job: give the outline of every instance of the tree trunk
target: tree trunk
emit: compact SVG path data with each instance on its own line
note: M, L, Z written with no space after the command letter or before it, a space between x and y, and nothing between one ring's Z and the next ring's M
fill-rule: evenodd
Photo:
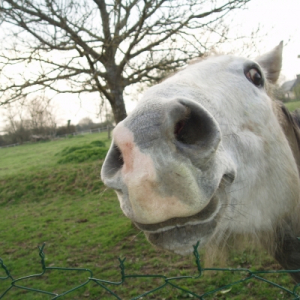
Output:
M127 117L127 115L123 97L123 91L121 88L113 91L112 92L112 99L110 102L112 109L114 117L114 119L117 124Z

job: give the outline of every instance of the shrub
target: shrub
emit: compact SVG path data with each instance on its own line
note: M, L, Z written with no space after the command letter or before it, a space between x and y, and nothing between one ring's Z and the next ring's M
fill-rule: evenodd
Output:
M96 140L92 142L89 144L95 146L100 147L105 147L105 143L103 141L99 140Z
M92 161L102 159L104 159L106 155L108 150L105 146L105 143L101 141L94 141L89 144L85 144L80 146L67 147L65 148L60 152L55 155L57 155L61 157L58 161L59 164L70 163L70 162L75 163L80 163L86 161Z

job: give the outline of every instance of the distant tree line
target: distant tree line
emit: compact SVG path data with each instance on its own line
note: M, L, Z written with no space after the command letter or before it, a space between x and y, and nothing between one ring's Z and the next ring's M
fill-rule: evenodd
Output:
M57 126L57 119L55 110L49 102L42 98L36 98L30 101L24 101L22 105L13 106L11 105L7 106L5 113L6 125L2 135L0 135L0 146L3 146L13 144L21 144L29 141L33 142L49 140L58 136L71 134L82 131L91 130L108 126L113 126L114 122L112 114L106 113L104 122L95 123L91 118L86 117L79 121L77 125L71 124L71 120L67 120L66 124L61 126Z

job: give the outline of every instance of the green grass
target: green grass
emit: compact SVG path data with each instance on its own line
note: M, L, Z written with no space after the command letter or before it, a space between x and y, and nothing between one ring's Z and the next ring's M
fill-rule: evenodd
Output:
M98 140L92 142L88 144L83 144L79 146L66 147L61 151L57 154L60 158L58 161L59 164L72 163L79 163L89 161L93 161L106 158L105 157L108 149L107 150L105 143L102 141Z
M103 159L92 160L88 159L81 162L57 163L61 158L82 149L103 148L98 141L103 140L107 149L109 142L104 134L92 134L81 137L50 142L27 145L11 148L0 149L0 256L14 278L40 273L41 269L37 246L45 242L46 266L53 267L84 268L91 269L95 278L113 281L120 281L120 274L118 257L125 258L126 274L158 274L170 277L176 276L197 275L197 270L193 256L183 257L153 248L146 240L143 234L134 228L130 221L123 216L114 192L103 185L99 175ZM294 299L286 293L263 282L252 280L232 287L229 291L213 293L204 299ZM61 293L86 281L88 276L86 272L56 270L47 272L40 278L21 280L18 284L39 289ZM206 271L198 280L187 279L174 282L182 287L199 294L215 289L220 286L239 280L247 275L231 272ZM233 251L229 254L228 267L241 267L259 270L264 269L275 269L279 266L264 253L259 256L257 251L247 251L237 252ZM109 286L123 299L129 299L163 284L163 280L159 278L129 278L120 286ZM90 283L77 291L58 299L115 299L100 286ZM187 299L192 296L169 286L142 299ZM14 288L3 299L25 300L51 299L50 296ZM271 274L264 276L289 288L293 288L293 282L288 275ZM10 280L0 281L0 295L10 286ZM0 277L6 277L4 271L0 268Z
M300 108L300 101L293 101L285 103L285 105L288 109L288 110L292 112L299 108Z

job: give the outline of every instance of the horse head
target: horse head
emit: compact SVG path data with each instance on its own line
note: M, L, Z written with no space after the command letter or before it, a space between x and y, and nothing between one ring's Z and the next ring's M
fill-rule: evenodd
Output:
M149 241L155 245L183 255L193 251L192 245L199 241L200 247L210 244L219 245L232 235L245 234L258 237L283 266L287 268L296 268L297 264L291 262L291 257L300 251L299 243L295 236L300 233L298 221L300 184L298 171L299 155L299 133L292 116L282 104L273 100L272 91L280 73L282 56L282 41L276 48L254 60L231 56L215 56L197 61L171 76L159 84L148 89L134 111L114 129L112 143L102 168L101 175L105 184L116 191L122 211L145 233ZM266 245L266 236L270 237L273 246Z

